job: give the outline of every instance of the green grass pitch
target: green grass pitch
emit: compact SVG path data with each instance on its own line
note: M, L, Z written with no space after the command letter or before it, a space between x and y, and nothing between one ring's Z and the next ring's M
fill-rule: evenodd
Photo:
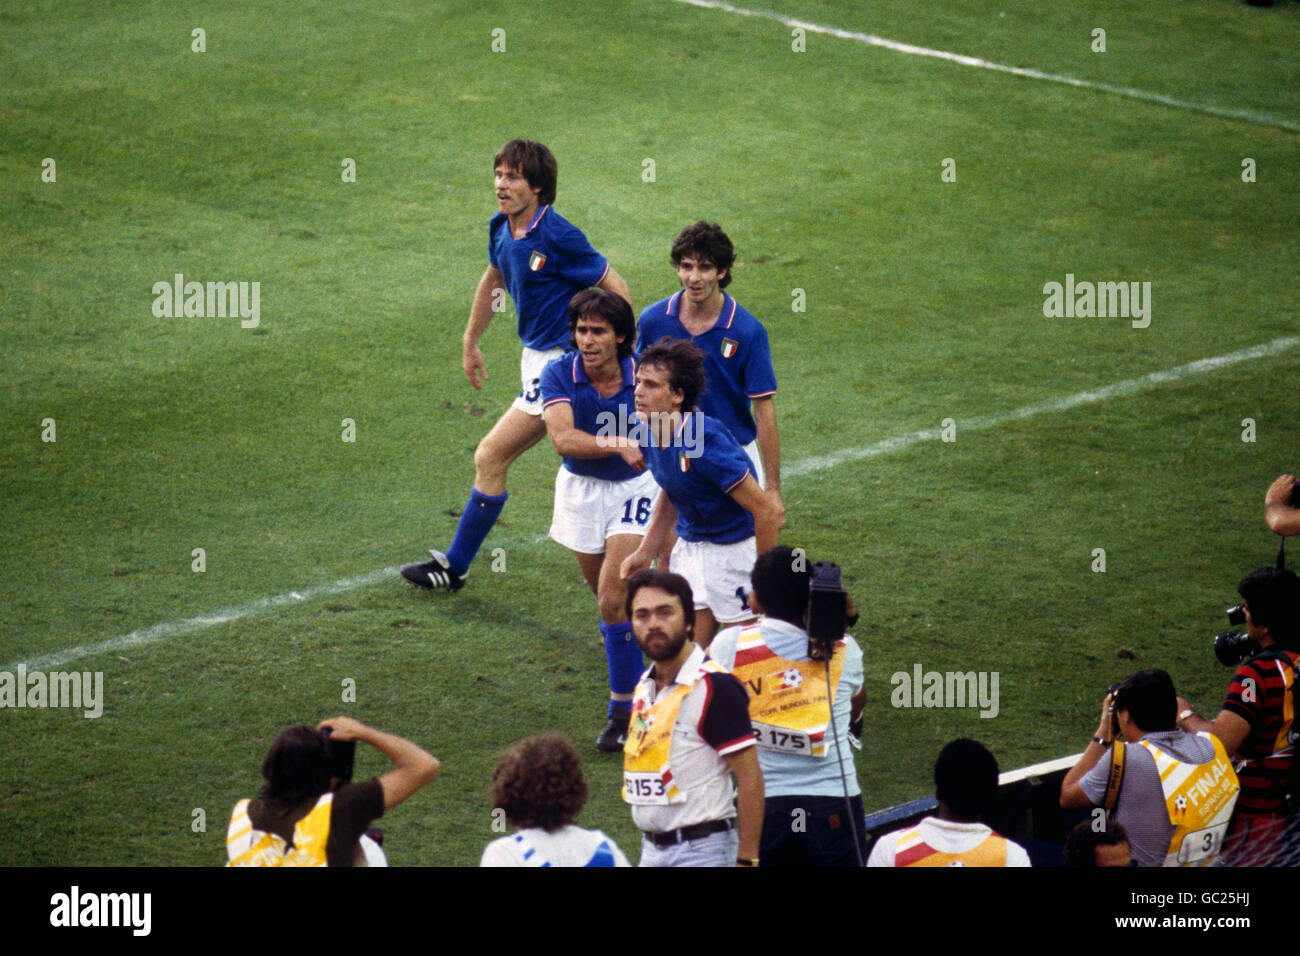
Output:
M257 789L259 761L280 726L346 713L415 740L444 760L443 776L383 821L394 865L473 865L493 833L487 782L501 749L535 731L568 732L582 751L592 795L579 823L604 829L635 857L636 835L618 793L618 760L594 753L606 686L594 604L569 553L545 539L557 456L544 444L513 468L505 515L471 577L458 595L417 593L388 570L448 542L472 479L472 448L518 389L514 314L499 315L483 342L490 380L474 393L459 369L459 339L484 262L493 152L514 135L548 142L560 164L558 207L626 277L638 309L674 290L667 249L681 227L702 217L721 222L740 253L731 292L767 325L774 352L789 521L781 540L840 563L860 609L869 698L859 776L871 810L929 793L932 759L950 737L977 736L1010 768L1081 750L1107 684L1140 667L1165 666L1183 695L1211 714L1228 680L1208 646L1240 577L1276 550L1260 516L1269 480L1300 465L1295 419L1300 346L1020 419L1005 414L1295 335L1300 223L1300 5L1260 10L1225 0L1173 4L946 0L923 4L753 0L768 12L1003 64L1167 95L1181 106L917 56L815 31L761 18L665 0L590 2L124 3L25 3L0 10L0 493L0 669L152 628L157 641L102 650L57 668L103 672L105 712L0 709L0 864L218 865L231 804ZM998 672L1000 710L893 708L891 674L923 669ZM1075 279L1151 282L1149 328L1122 318L1046 318L1043 286ZM155 317L152 286L177 274L201 281L260 282L260 319ZM812 459L932 428L951 418L956 441L923 440L818 467ZM362 747L358 775L381 771L383 759ZM173 625L233 611L226 623Z

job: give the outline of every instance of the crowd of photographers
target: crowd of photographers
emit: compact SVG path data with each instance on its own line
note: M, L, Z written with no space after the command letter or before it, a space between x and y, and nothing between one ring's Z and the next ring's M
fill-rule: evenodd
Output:
M1111 688L1104 699L1097 731L1061 785L1060 806L1066 810L1091 812L1072 832L1066 860L1121 859L1107 848L1126 845L1135 866L1186 865L1259 866L1300 864L1300 774L1294 755L1297 678L1300 655L1300 579L1285 567L1285 538L1300 531L1300 482L1286 473L1273 482L1265 497L1265 521L1282 538L1275 567L1262 567L1246 575L1237 586L1242 602L1227 609L1228 621L1247 630L1217 634L1214 646L1219 662L1236 669L1216 717L1208 719L1177 694L1169 673L1156 669L1140 671Z
M686 579L662 570L641 570L629 580L626 610L638 643L651 664L637 686L624 753L623 795L642 834L641 866L1029 866L1031 854L987 825L998 787L998 762L979 742L961 739L944 746L934 767L937 814L868 842L853 756L865 694L862 650L846 632L858 619L835 564L808 564L801 551L778 545L758 557L749 604L762 620L720 633L706 653L693 639L693 598ZM1300 481L1283 474L1269 487L1264 508L1267 525L1284 539L1274 567L1253 570L1238 585L1243 602L1228 609L1229 620L1246 630L1217 635L1215 649L1221 662L1236 668L1217 716L1206 719L1180 696L1165 670L1146 669L1109 688L1095 734L1061 783L1060 806L1078 818L1062 849L1066 866L1300 865L1300 767L1292 757L1300 664L1300 579L1285 567L1284 538L1300 533ZM280 732L263 762L261 794L236 804L226 839L230 865L386 865L374 821L438 776L439 761L412 742L341 717ZM483 852L483 866L628 866L628 859L607 835L575 825L588 791L577 753L564 737L527 739L505 753L492 778L492 802L517 832L493 841ZM394 768L365 783L350 782L356 740L376 747Z

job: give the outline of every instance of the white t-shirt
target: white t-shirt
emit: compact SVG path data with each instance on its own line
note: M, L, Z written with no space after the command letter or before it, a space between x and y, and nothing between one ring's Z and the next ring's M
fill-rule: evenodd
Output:
M962 853L975 848L994 832L988 826L978 823L960 823L927 816L919 825L921 837L925 844L940 852L947 853ZM874 845L867 863L868 867L893 867L894 863L898 838L912 828L905 828L881 836ZM1013 841L1007 840L1005 866L1010 867L1030 867L1031 863L1025 850Z
M600 830L589 830L569 825L554 831L532 828L521 829L516 834L495 840L485 848L480 863L480 867L522 867L529 866L584 867L590 865L610 865L605 863L593 862L593 858L613 859L612 866L627 867L631 866L618 846Z

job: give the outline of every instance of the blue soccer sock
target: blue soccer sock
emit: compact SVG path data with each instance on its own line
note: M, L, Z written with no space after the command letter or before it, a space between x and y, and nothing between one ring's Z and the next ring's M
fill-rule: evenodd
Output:
M611 692L617 694L632 694L644 668L641 650L632 634L630 621L611 625L601 621L600 628L605 645ZM615 708L630 711L632 701L616 701L611 699L607 716L614 716Z
M508 492L497 496L484 495L473 487L468 502L462 513L454 539L446 554L451 570L460 575L464 575L480 549L485 539L497 520L508 497Z

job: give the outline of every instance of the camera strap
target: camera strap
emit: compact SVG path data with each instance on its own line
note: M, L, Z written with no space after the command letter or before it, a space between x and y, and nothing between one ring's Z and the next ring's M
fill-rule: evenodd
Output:
M848 784L844 764L844 759L841 736L835 724L833 706L832 707L827 729L833 736L836 752L836 757L841 776L845 805L845 810L849 823L855 854L860 868L865 866L857 823L848 791ZM835 688L831 684L830 661L829 657L824 661L828 691L828 701L832 700L832 695Z
M1112 744L1110 766L1103 802L1104 809L1108 811L1115 809L1124 773L1126 748L1122 739L1116 739Z

